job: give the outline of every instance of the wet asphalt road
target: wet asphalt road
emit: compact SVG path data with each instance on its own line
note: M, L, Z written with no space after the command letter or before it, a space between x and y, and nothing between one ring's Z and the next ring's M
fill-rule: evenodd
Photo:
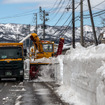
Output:
M47 89L47 86L42 83L38 83L26 82L1 82L0 85L0 105L62 105L64 104L60 103L58 99L51 90L50 91L48 87Z

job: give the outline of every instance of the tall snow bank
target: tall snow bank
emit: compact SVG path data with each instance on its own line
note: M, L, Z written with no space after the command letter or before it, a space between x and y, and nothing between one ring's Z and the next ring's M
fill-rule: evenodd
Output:
M96 94L97 98L97 105L105 105L105 60L103 63L102 61L102 65L97 71L97 73L99 78L98 79L100 80L98 85L97 88Z
M64 71L63 72L63 86L67 86L69 85L72 90L75 91L75 92L77 96L80 100L82 102L86 104L87 105L103 105L105 104L104 99L105 101L105 85L104 81L103 81L105 77L104 72L105 74L104 70L105 70L103 65L102 62L105 61L105 45L103 44L96 46L91 46L87 48L83 48L80 44L77 44L76 47L76 49L71 48L70 50L66 52L66 56L65 54L63 58L62 56L62 60L59 60L59 57L58 59L59 63L62 63L63 60L63 70L60 71ZM58 68L60 69L62 68Z

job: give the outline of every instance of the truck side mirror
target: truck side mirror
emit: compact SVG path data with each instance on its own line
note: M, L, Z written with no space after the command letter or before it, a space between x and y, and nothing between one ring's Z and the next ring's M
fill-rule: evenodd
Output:
M28 55L27 54L27 50L25 48L24 50L24 56Z

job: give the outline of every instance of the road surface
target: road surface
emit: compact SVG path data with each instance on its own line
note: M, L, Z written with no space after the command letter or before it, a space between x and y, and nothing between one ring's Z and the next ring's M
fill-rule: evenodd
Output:
M8 81L10 82L1 82L0 85L0 105L63 105L52 91L45 85L43 84L45 83L39 83L35 82L37 83L27 82L12 82Z

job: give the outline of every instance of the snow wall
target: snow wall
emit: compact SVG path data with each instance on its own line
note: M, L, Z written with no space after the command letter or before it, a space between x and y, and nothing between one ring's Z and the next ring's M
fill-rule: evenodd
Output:
M75 92L77 96L80 100L82 102L86 104L84 105L105 105L105 45L103 44L97 46L93 46L86 48L81 47L80 44L77 44L76 47L76 49L72 49L71 47L70 51L66 52L66 55L62 56L59 56L57 59L59 63L60 64L55 66L57 66L56 68L58 72L58 81L56 82L62 83L64 87L65 86L70 86L71 89Z

